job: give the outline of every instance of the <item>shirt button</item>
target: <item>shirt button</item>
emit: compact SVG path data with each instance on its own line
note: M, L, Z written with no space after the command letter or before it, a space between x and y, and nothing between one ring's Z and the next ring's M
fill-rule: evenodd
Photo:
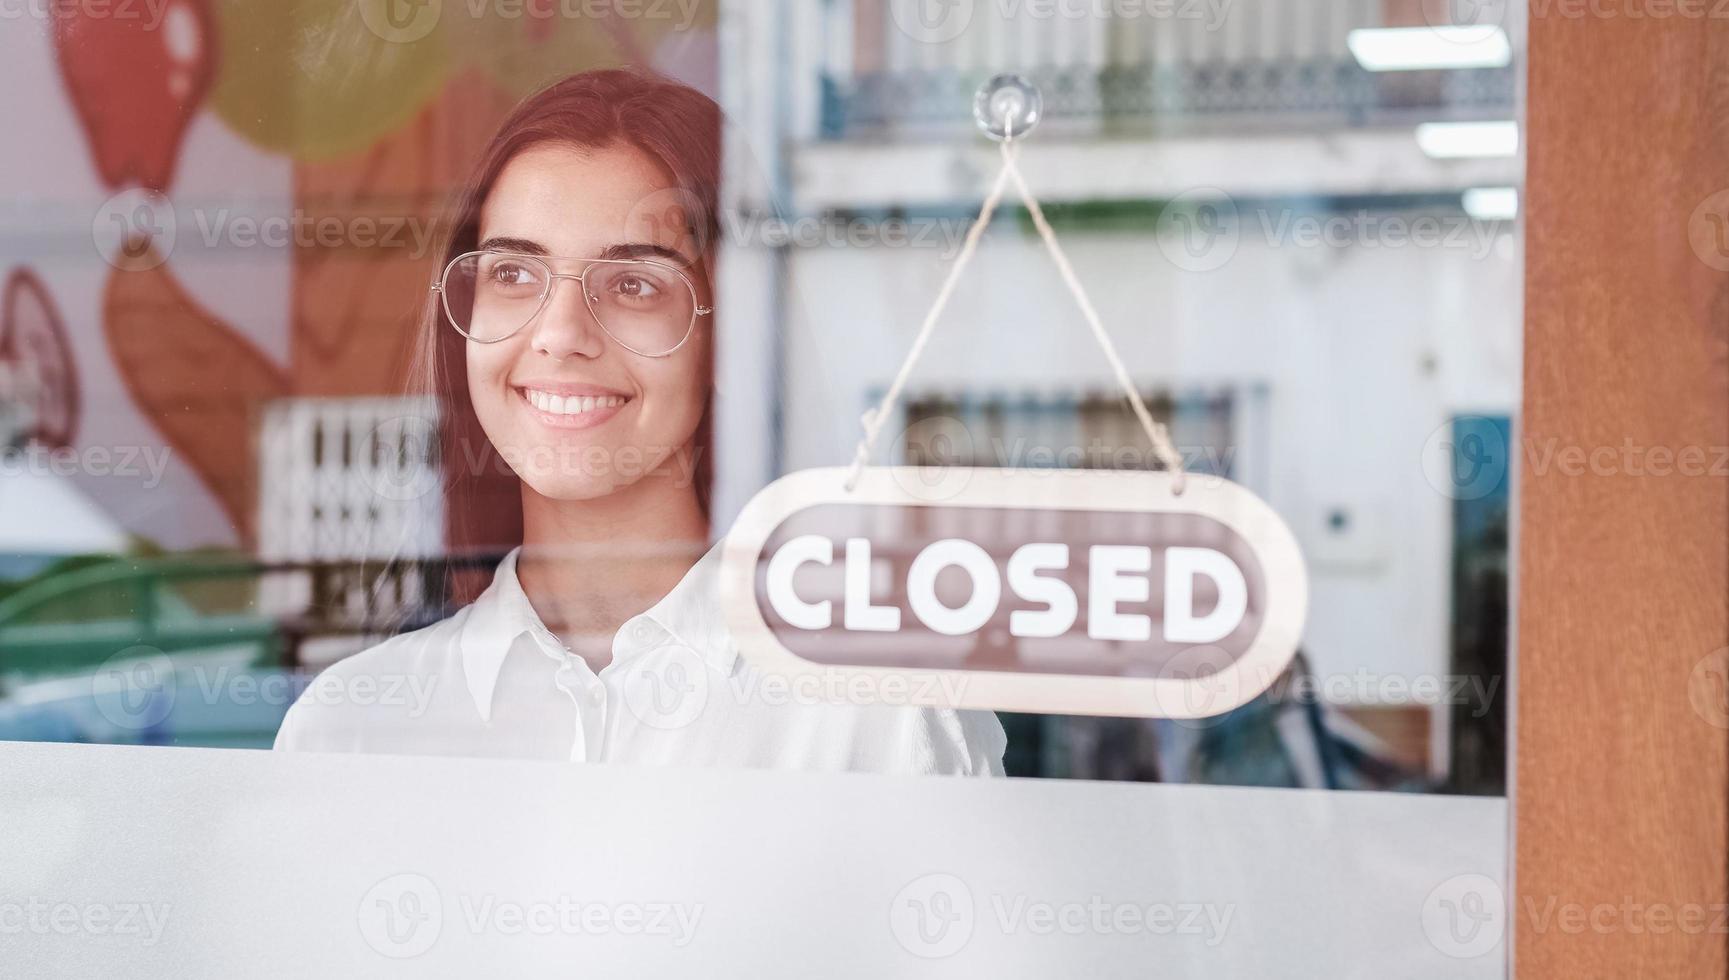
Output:
M635 639L642 641L646 641L652 636L653 628L649 623L643 621L639 621L633 626L632 635Z

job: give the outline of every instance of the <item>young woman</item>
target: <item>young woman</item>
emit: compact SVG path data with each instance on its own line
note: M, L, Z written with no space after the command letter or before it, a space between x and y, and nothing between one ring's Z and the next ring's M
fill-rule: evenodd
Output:
M516 543L478 598L441 623L393 638L327 669L292 707L275 740L277 749L426 754L911 773L1000 774L1005 735L994 714L877 703L838 703L764 675L741 657L718 608L718 545L708 548L709 429L716 311L712 290L721 129L719 107L695 90L646 73L612 69L568 77L519 105L490 143L462 201L421 331L420 384L440 399L454 546L488 540Z

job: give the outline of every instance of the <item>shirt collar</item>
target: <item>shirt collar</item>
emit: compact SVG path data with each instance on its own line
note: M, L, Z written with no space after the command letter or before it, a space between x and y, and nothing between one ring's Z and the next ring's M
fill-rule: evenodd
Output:
M717 542L690 568L668 594L644 612L625 621L613 640L614 662L675 642L691 649L724 675L730 675L738 659L737 647L725 623L719 595L719 566L723 543ZM465 683L483 720L490 721L493 694L505 659L516 640L527 632L555 651L563 648L561 642L543 624L519 583L517 562L521 547L513 548L498 565L492 582L470 607L459 637Z

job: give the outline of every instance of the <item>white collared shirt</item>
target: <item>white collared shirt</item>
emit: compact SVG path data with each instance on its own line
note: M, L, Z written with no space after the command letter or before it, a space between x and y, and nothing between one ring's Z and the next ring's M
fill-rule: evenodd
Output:
M1005 735L994 713L911 706L853 685L768 676L741 658L719 608L719 544L714 545L653 608L626 621L612 641L612 661L597 674L544 626L521 587L516 571L518 548L503 559L489 588L471 604L439 623L391 639L331 666L312 683L287 713L274 744L280 750L554 759L571 761L843 771L1001 775Z

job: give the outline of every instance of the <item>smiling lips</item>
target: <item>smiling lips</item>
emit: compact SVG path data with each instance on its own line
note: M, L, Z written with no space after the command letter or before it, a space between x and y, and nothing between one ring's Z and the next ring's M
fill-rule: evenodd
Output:
M527 404L537 412L544 423L562 428L582 429L598 425L614 416L630 399L626 396L615 394L562 395L535 388L522 388L518 390Z

